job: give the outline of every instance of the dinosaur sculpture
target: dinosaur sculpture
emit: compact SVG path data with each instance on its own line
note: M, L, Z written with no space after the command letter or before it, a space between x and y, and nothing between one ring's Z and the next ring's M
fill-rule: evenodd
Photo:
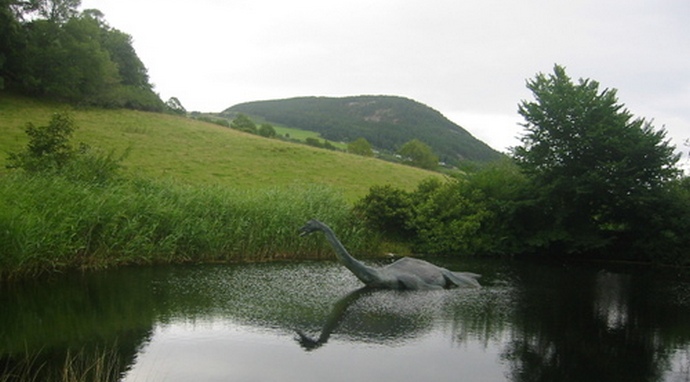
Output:
M331 229L325 224L317 220L311 219L300 230L300 237L318 231L322 231L333 248L339 261L347 268L361 281L368 287L375 288L406 290L423 290L462 287L476 288L481 287L476 279L481 275L467 272L454 272L419 259L405 257L383 267L377 268L367 266L350 255Z

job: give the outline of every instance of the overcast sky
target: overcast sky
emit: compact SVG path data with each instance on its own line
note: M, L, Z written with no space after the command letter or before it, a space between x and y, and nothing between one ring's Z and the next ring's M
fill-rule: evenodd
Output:
M690 137L690 1L684 0L353 0L341 1L317 0L82 0L82 9L100 9L111 26L132 35L136 51L148 69L151 82L164 100L176 96L188 111L218 112L240 102L303 96L395 95L411 98L432 107L500 151L519 143L521 117L517 113L517 103L532 97L524 82L539 73L552 73L554 63L562 64L573 79L588 78L598 81L602 88L616 88L619 99L636 116L652 120L657 128L666 127L675 145L687 152L682 143Z

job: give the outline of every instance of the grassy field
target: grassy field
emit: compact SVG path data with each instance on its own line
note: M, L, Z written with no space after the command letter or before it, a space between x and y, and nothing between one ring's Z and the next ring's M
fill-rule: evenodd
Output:
M354 253L364 256L380 254L380 243L376 234L367 230L351 213L352 203L367 194L371 186L389 184L399 188L413 189L424 179L443 175L378 160L255 136L213 124L175 116L123 110L70 109L62 105L0 94L0 243L4 244L0 258L0 279L35 275L70 269L96 269L122 265L192 262L265 261L280 259L332 258L332 251L322 237L299 238L296 230L312 217L329 223ZM124 159L124 171L107 181L97 182L70 175L70 171L81 171L78 166L58 173L22 173L5 169L8 153L22 151L28 141L24 128L28 122L41 126L47 125L53 113L69 111L77 126L71 144L82 142L99 149L129 154Z
M0 171L4 171L7 153L21 150L28 140L22 128L29 122L45 126L54 112L68 110L78 126L73 140L106 150L115 150L120 153L130 150L124 162L127 173L150 178L169 179L186 184L201 185L214 185L243 190L251 190L264 188L316 184L327 185L339 190L350 203L365 195L371 186L389 184L411 190L423 179L442 176L436 173L374 159L314 148L302 145L259 137L212 124L176 116L126 110L72 109L63 105L12 96L0 92Z

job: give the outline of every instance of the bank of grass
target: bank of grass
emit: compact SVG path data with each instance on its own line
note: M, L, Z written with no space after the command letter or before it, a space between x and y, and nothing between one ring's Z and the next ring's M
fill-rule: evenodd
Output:
M4 248L0 261L0 273L4 279L71 269L95 269L134 264L263 261L290 259L332 258L332 252L321 236L299 237L298 230L309 218L318 218L329 223L354 253L369 255L377 253L377 241L351 217L351 207L342 194L327 186L299 184L251 190L231 189L219 186L198 187L166 181L137 178L121 179L101 184L76 181L62 175L38 174L30 175L17 172L0 177L0 241Z
M156 179L173 179L177 182L202 187L210 185L250 191L274 187L288 187L297 181L306 184L326 185L338 190L351 203L366 195L372 186L386 184L411 191L424 179L443 176L433 172L342 152L336 152L248 134L213 124L177 116L127 110L75 109L59 104L20 97L0 91L0 175L5 171L7 154L23 149L28 141L23 127L30 122L38 126L47 124L54 112L68 111L75 123L74 143L82 142L106 151L129 152L123 163L127 175Z

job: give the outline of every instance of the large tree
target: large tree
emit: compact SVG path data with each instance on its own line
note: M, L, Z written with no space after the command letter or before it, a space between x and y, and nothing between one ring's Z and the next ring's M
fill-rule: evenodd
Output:
M439 158L434 153L431 147L418 139L412 139L406 143L399 149L397 153L402 156L404 161L409 163L414 166L426 169L432 170L438 167Z
M361 137L349 143L347 147L347 151L353 154L370 157L375 155L373 151L372 146L365 138Z
M525 173L531 177L537 189L538 206L548 218L553 239L565 242L568 250L587 250L608 245L630 232L639 231L645 218L642 214L648 212L668 183L679 176L679 170L674 166L680 157L674 153L674 148L665 137L666 131L654 129L651 123L641 118L636 118L617 100L616 89L599 90L599 82L581 78L576 84L567 76L564 67L556 65L553 74L539 74L526 85L534 94L535 101L522 101L519 105L519 112L525 120L522 145L513 149L514 157Z

